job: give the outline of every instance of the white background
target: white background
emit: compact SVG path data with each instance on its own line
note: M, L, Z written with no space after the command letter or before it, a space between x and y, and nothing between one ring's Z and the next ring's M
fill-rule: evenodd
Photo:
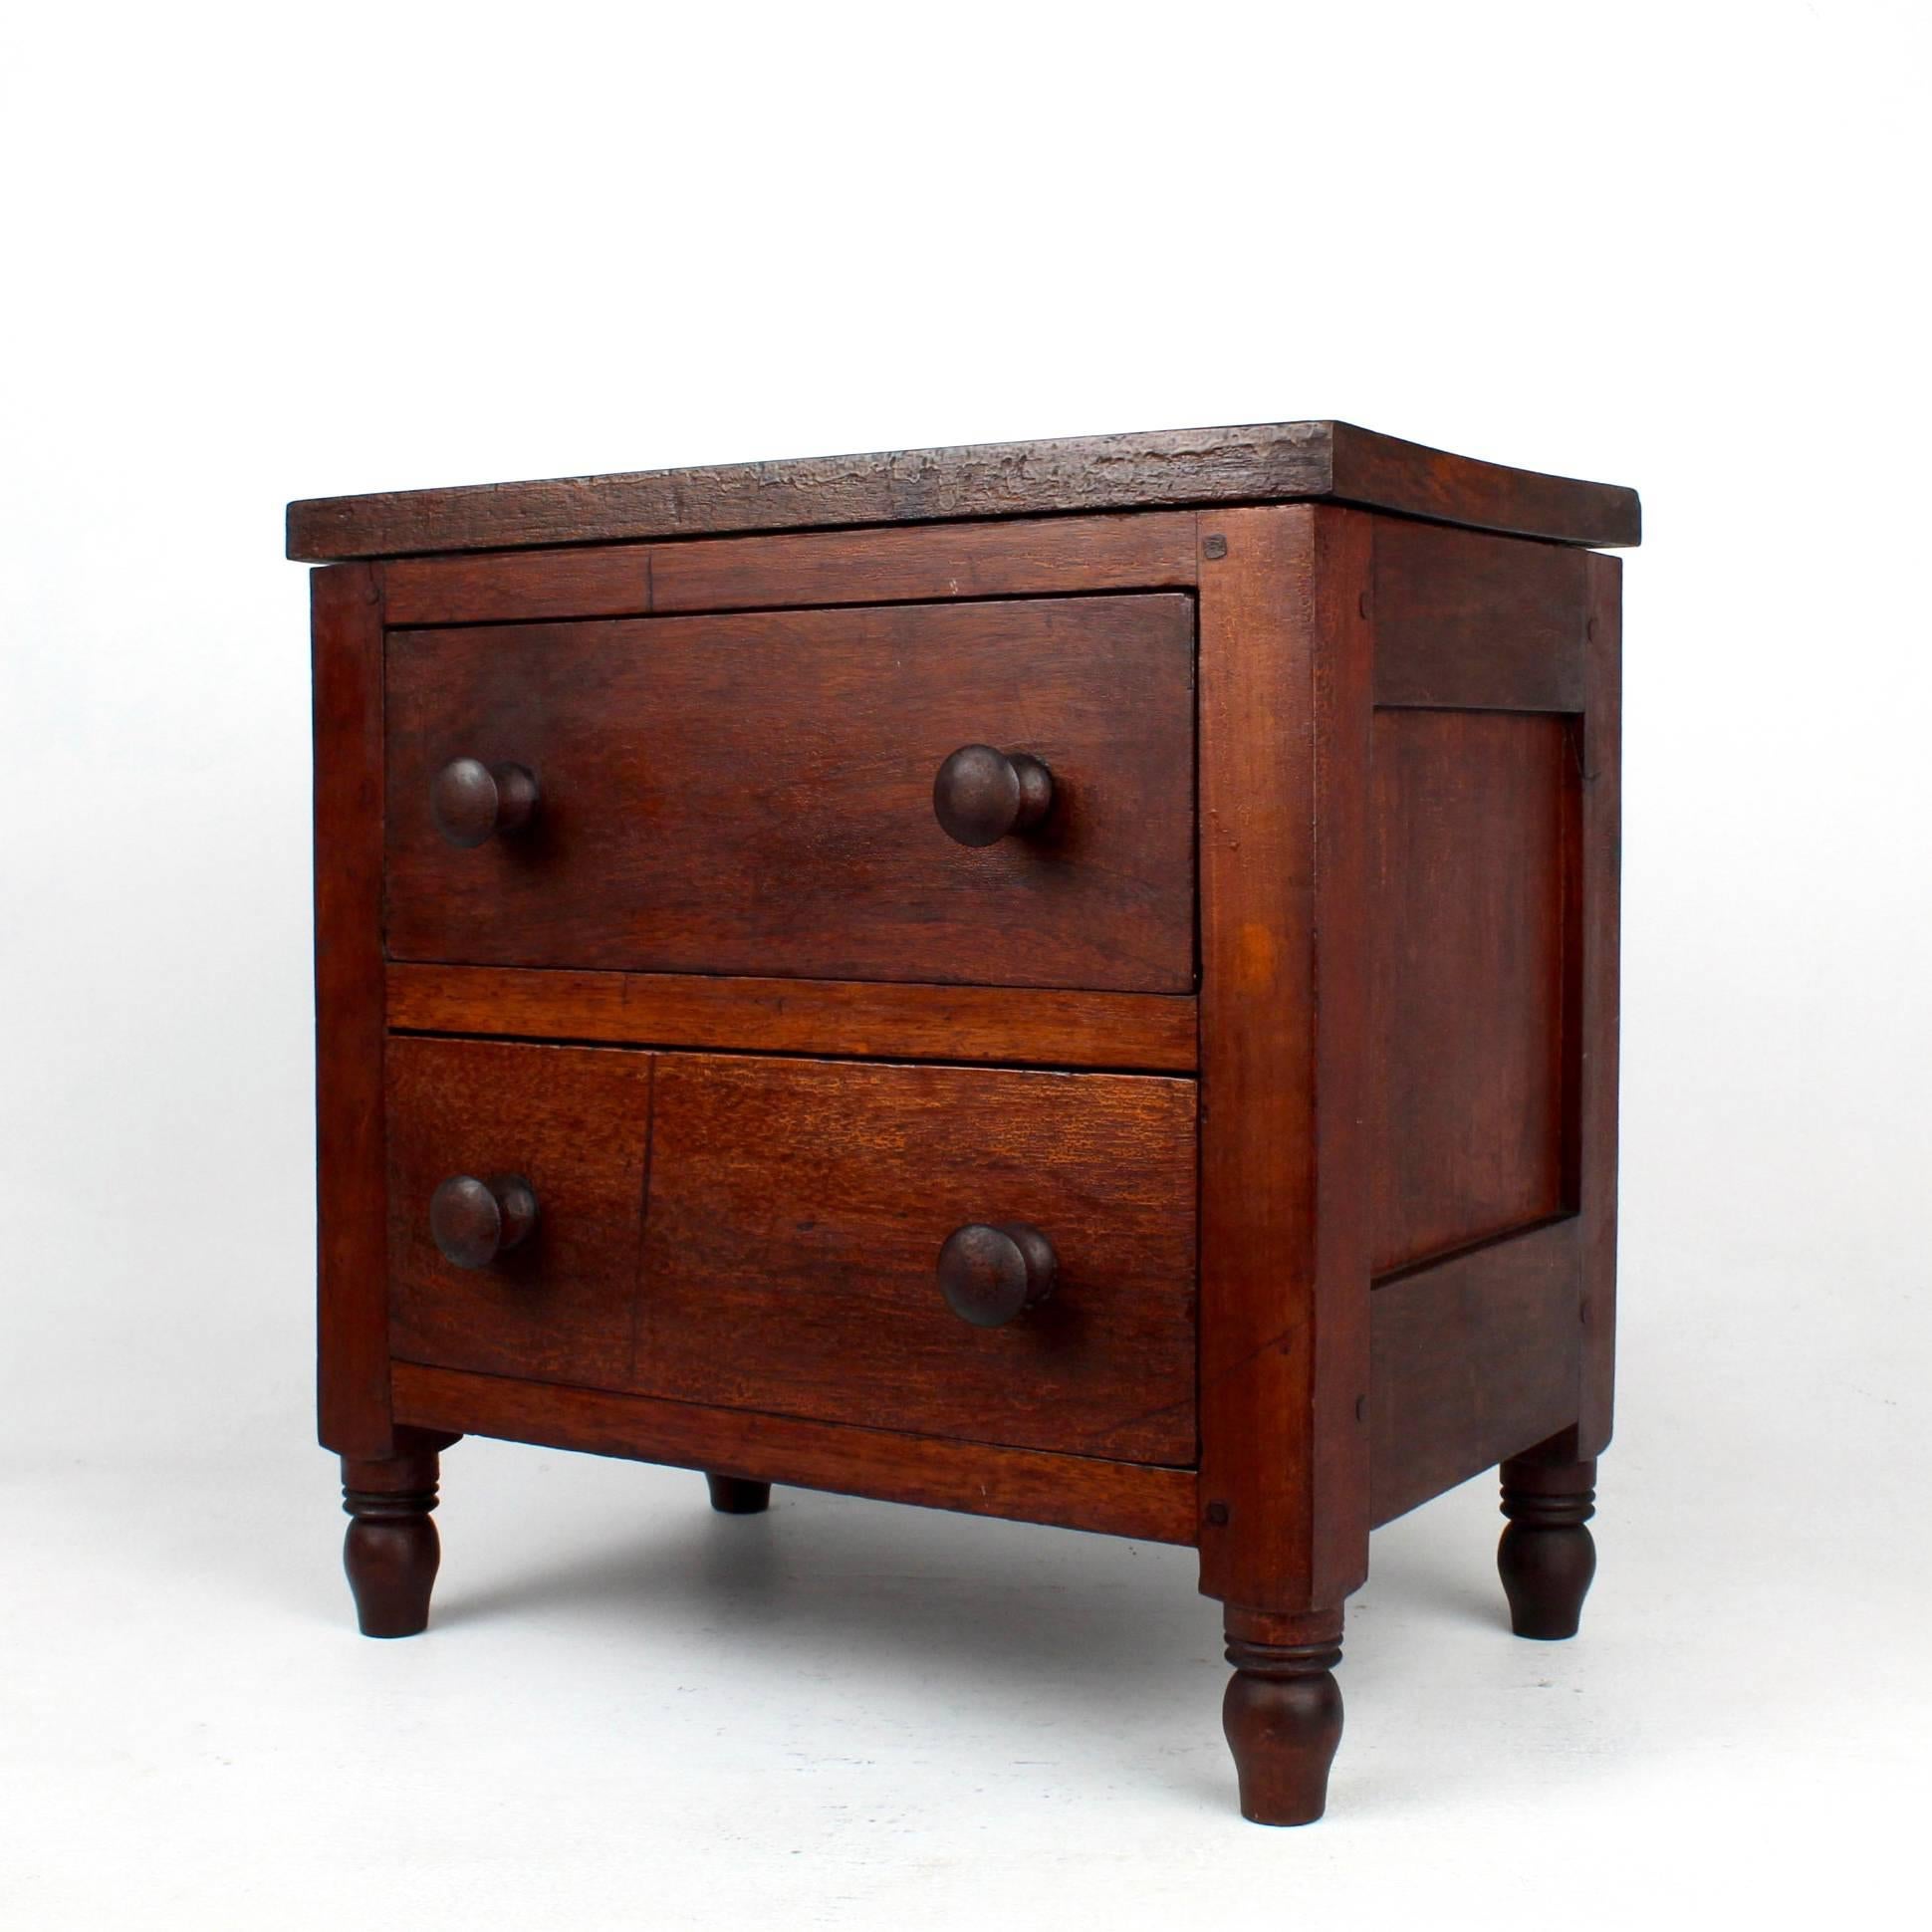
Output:
M1899 6L580 8L18 7L0 30L0 1920L11 1927L932 1926L1427 1921L1438 1926L1856 1920L1921 1868L1932 1707L1927 1537L1929 953L1924 9ZM1627 562L1623 1352L1619 1440L1603 1464L1599 1580L1575 1644L1516 1644L1502 1625L1487 1480L1380 1534L1341 1669L1350 1713L1326 1823L1288 1834L1241 1824L1219 1727L1218 1623L1186 1554L786 1492L765 1520L714 1520L696 1477L475 1442L445 1457L444 1573L429 1637L379 1646L352 1634L333 1464L312 1444L309 769L305 574L278 556L288 497L744 458L1329 415L1504 462L1639 485L1648 543Z

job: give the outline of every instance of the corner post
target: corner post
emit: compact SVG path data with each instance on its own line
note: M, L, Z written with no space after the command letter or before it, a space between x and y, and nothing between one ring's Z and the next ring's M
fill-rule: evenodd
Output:
M1569 1454L1577 1462L1592 1462L1609 1443L1612 1428L1616 1272L1620 883L1620 810L1621 559L1592 553L1585 558L1587 609L1584 651L1584 710L1579 729L1581 762L1579 1041L1576 1134L1582 1342L1577 1426Z
M1338 1657L1343 1599L1366 1577L1368 1529L1368 1264L1363 1136L1368 971L1368 799L1371 708L1370 518L1327 504L1201 513L1200 693L1201 1108L1199 1587L1223 1602L1236 1678L1226 1712L1248 1816L1285 1824L1319 1816L1341 1714L1329 1666Z
M346 563L311 573L314 734L318 1211L319 1434L324 1445L346 1458L377 1461L397 1453L390 1407L384 1167L384 995L382 917L383 802L383 588L380 567Z

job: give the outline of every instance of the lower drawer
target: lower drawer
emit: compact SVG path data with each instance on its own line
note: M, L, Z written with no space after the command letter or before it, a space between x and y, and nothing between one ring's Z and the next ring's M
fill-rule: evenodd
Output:
M775 1413L1142 1462L1187 1465L1195 1459L1195 1087L1187 1080L623 1051L400 1038L388 1050L390 1251L393 1353L411 1361ZM1036 1230L1051 1251L1051 1293L1002 1326L978 1327L956 1314L942 1289L941 1251L958 1229ZM528 1237L484 1259L475 1220L491 1213L478 1189L444 1196L473 1246L459 1267L438 1246L430 1214L439 1186L462 1175L496 1186L521 1176L537 1201ZM955 1295L1009 1280L1017 1253L1044 1254L1019 1233L953 1247Z

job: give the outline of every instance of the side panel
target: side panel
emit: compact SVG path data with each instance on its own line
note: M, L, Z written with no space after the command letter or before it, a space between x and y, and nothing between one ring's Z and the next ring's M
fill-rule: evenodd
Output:
M1379 1276L1571 1210L1566 1118L1573 1045L1566 1036L1578 789L1576 737L1570 720L1542 713L1377 709L1373 730L1373 1010L1370 1092L1372 1269Z
M1378 1525L1569 1428L1577 1410L1579 1221L1570 1218L1476 1249L1377 1286L1372 1296L1372 1512Z
M1380 1521L1498 1461L1535 1452L1562 1462L1594 1456L1608 1439L1612 1374L1615 1236L1620 564L1611 559L1457 531L1417 531L1382 520L1376 528L1374 1013L1370 1111L1374 1270L1374 1512Z

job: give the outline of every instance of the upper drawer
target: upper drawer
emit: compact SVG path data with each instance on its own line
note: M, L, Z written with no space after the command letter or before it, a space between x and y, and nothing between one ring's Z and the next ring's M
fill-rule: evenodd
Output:
M1193 604L1184 594L1138 595L392 631L386 656L386 935L395 959L1179 992L1193 986ZM976 742L1037 757L1052 773L1053 806L1041 825L979 848L955 844L935 819L933 781L949 753ZM467 849L448 843L431 804L438 773L460 758L534 773L540 800L527 826Z

